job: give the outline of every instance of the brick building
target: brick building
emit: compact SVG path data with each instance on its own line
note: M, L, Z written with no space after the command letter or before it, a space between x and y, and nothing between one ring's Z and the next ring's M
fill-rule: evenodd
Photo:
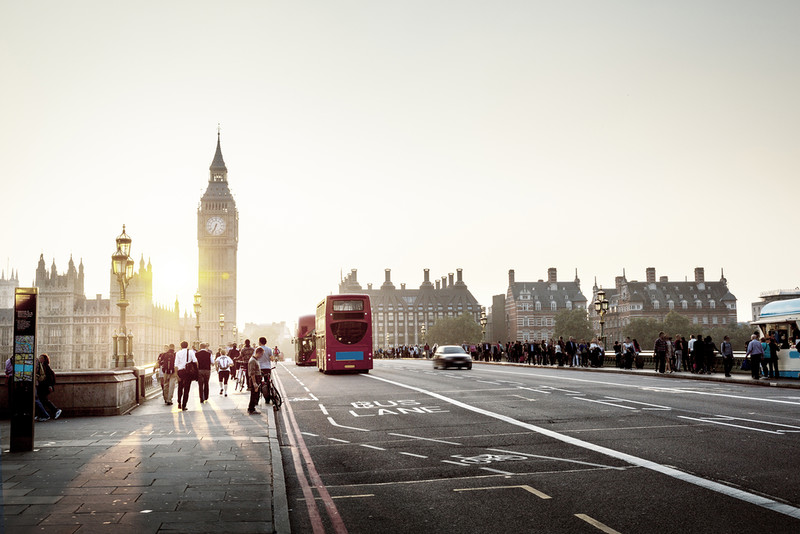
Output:
M674 311L690 320L694 324L709 326L737 324L737 298L730 292L723 272L719 281L705 281L704 268L699 267L694 270L694 280L670 281L667 276L662 276L657 280L655 267L646 268L646 278L644 282L628 281L625 273L615 278L615 288L605 290L609 305L609 310L605 316L605 334L610 343L624 338L626 326L635 318L644 318L662 321L670 311ZM600 332L599 317L592 304L590 317L596 332ZM595 282L592 297L592 303L596 300L599 288Z
M373 316L373 339L376 348L423 344L421 329L423 323L428 330L438 318L449 317L457 317L465 313L472 315L477 323L480 319L480 306L463 281L462 269L457 269L455 281L453 272L434 282L430 280L429 269L425 268L422 284L416 289L407 288L405 283L401 283L399 290L391 280L391 269L385 269L385 282L376 290L370 282L365 291L357 279L357 270L353 269L339 284L339 294L353 293L370 295Z
M581 291L577 270L574 281L558 281L556 268L548 268L548 279L531 282L516 282L514 269L508 271L508 287L505 296L499 295L494 297L491 313L491 341L521 341L549 339L554 338L555 328L555 317L561 310L586 309L588 301Z

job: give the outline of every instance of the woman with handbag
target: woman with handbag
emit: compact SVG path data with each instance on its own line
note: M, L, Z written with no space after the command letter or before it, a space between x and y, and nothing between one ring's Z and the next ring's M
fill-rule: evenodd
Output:
M187 341L181 341L181 349L176 353L175 360L175 366L178 376L178 407L180 410L187 411L186 404L188 400L191 383L193 380L197 380L198 374L198 370L197 361L194 350L188 349L189 345Z

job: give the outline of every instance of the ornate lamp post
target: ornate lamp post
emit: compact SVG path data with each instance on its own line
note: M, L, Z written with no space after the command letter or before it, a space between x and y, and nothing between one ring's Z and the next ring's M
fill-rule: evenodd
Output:
M595 310L600 316L601 338L603 345L603 349L606 350L606 342L604 334L604 317L609 309L609 301L605 297L605 290L600 289L597 294L596 302L594 302Z
M132 239L127 235L123 224L123 232L116 239L116 250L112 256L112 270L117 279L120 289L119 299L117 304L120 309L120 333L114 335L113 347L114 351L114 367L128 367L134 365L132 350L132 334L127 333L126 318L126 309L129 304L126 295L126 289L134 273L134 262L130 255Z
M196 323L195 327L196 331L196 340L199 346L200 340L200 316L202 307L201 296L198 290L194 295L194 301L193 305L194 311L196 318Z
M219 315L220 337L220 346L224 346L224 335L225 321L225 317L224 313L220 313Z
M486 328L487 322L488 322L486 313L486 309L484 305L481 308L480 320L480 324L482 329L482 342L485 342Z

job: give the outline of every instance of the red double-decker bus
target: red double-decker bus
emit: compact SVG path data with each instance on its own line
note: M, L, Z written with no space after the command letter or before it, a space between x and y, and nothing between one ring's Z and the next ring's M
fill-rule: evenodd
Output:
M371 306L369 296L353 294L329 295L318 304L316 312L316 340L317 366L320 371L325 373L337 371L367 372L373 368L373 352Z
M305 366L316 365L315 332L315 315L308 315L299 317L296 336L293 340L295 347L295 363L299 366Z

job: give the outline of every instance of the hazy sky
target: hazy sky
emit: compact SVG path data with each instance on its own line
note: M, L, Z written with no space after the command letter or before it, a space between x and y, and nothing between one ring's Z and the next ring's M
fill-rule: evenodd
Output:
M133 239L133 256L152 261L157 302L189 306L197 284L196 210L208 180L219 122L229 182L240 213L238 322L294 321L337 287L341 270L358 269L360 282L381 285L387 267L394 281L418 288L426 266L434 279L463 267L465 281L482 305L507 289L507 271L515 268L517 281L546 279L548 267L558 267L560 279L572 280L576 267L588 298L594 277L607 288L625 268L629 279L644 280L646 266L679 281L703 265L708 280L718 280L721 267L739 301L739 320L749 320L751 303L762 290L798 287L797 215L800 209L800 31L800 2L790 1L392 1L228 2L3 2L0 6L0 158L2 162L0 228L1 269L19 269L22 286L31 283L40 253L64 273L70 256L85 263L87 296L109 295L110 256L123 222Z

